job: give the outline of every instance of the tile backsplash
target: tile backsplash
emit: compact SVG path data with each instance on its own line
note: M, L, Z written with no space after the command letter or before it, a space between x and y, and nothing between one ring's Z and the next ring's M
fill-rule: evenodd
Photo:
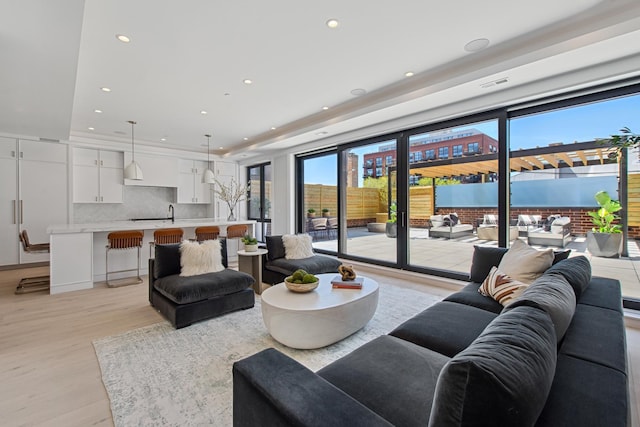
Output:
M169 204L173 204L175 211L175 218L181 219L202 218L211 217L211 205L191 204L178 204L174 202L176 198L176 188L134 186L125 186L123 196L124 203L113 204L107 203L73 203L73 222L78 224L126 220L134 218L157 218L169 216Z

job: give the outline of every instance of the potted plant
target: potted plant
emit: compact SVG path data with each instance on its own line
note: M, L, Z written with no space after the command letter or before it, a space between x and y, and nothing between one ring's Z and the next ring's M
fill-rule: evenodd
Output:
M307 211L307 217L310 218L314 218L315 216L315 209L311 208L310 207Z
M397 205L394 201L390 206L389 210L390 214L389 213L389 218L386 223L385 233L387 237L393 238L397 238Z
M251 236L247 234L241 239L244 244L245 251L248 252L256 252L258 248L258 242L256 238Z
M606 191L599 191L594 196L600 208L596 211L587 212L594 225L592 231L587 232L587 248L592 255L602 257L619 257L622 249L623 234L620 225L614 222L621 218L615 214L623 208L618 201L612 199Z
M330 212L328 208L323 208L322 211L322 216L324 217L328 217L330 216Z

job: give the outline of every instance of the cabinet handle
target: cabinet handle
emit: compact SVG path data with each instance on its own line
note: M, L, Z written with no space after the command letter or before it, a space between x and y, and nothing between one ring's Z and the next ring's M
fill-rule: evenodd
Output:
M95 196L95 200L97 203L98 199L98 196Z
M19 156L21 159L24 158L24 153L21 151L19 154Z
M13 220L13 224L16 224L16 200L12 200L12 204Z
M94 164L97 165L98 165L98 160L96 160L98 159L94 160Z
M16 156L16 152L17 151L13 150L11 152L11 157L15 158Z
M20 224L23 224L24 214L23 204L23 200L20 200Z
M103 166L103 160L100 160L100 166Z
M103 196L100 196L100 201L103 202Z

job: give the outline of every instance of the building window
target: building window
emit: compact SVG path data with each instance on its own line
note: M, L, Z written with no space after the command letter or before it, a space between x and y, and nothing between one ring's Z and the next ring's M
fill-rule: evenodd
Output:
M428 149L430 150L425 150L425 160L434 160L436 157L435 153L435 149Z
M394 164L393 157L394 156L389 155L387 157L386 155L385 162L386 166L392 166Z
M453 157L461 157L463 154L463 146L461 145L455 145L451 148L453 148Z
M418 162L422 161L422 152L420 151L416 151L414 154L414 159L417 163Z
M373 160L371 159L367 159L365 163L365 166L369 168L373 166Z
M412 152L410 153L409 154L409 162L412 163L415 161L415 157L413 152Z
M382 165L382 159L381 157L377 157L376 160L376 165L377 167L381 167Z
M479 153L479 144L478 142L468 143L467 146L468 154L474 154Z
M441 159L445 159L449 157L449 147L441 147L439 148L438 149L438 158Z

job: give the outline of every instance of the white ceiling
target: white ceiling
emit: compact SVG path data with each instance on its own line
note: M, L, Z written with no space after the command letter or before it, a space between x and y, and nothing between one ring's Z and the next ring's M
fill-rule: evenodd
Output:
M0 50L3 60L0 69L0 133L95 143L131 141L129 120L136 120L136 144L203 152L207 133L212 133L212 153L238 158L264 157L269 152L319 140L338 141L348 133L372 134L400 126L413 125L640 74L640 2L636 0L590 0L518 2L508 0L443 2L434 0L323 0L223 1L201 0L0 0ZM464 50L465 44L479 37L491 40L488 48L473 54ZM481 84L507 77L508 83L483 89ZM340 20L339 28L329 29L325 24L330 17ZM127 45L117 40L115 34L125 34L132 39ZM366 95L353 96L352 89L366 89ZM113 90L107 94L99 89L106 86ZM246 77L254 81L250 86L243 83Z

